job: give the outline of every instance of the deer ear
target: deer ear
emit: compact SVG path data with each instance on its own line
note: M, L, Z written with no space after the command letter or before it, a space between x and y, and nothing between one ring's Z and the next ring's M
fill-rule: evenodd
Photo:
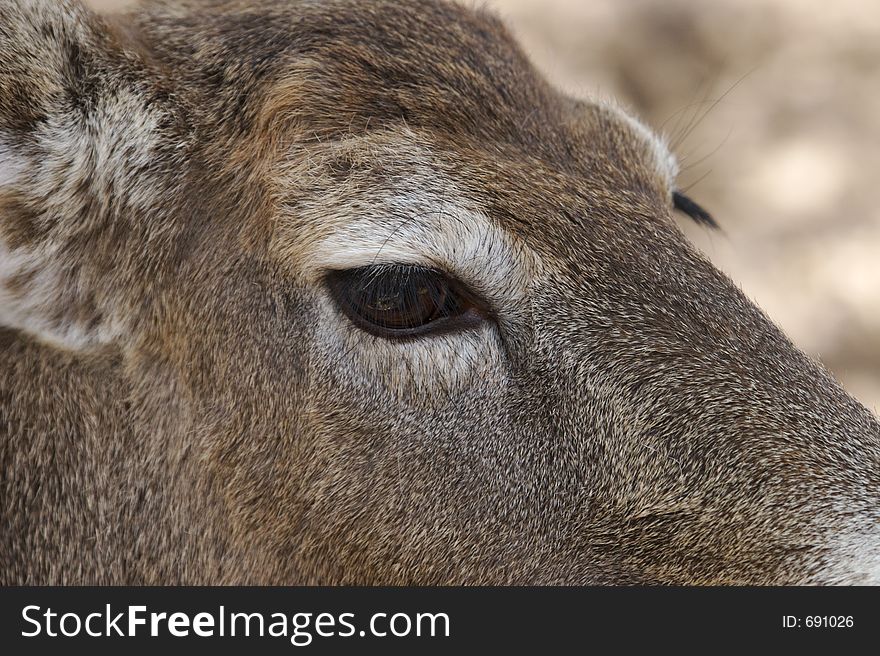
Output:
M171 181L160 179L160 170L171 180L168 163L181 159L182 138L170 128L180 124L161 81L137 55L122 43L107 23L76 0L6 0L0 13L0 326L12 327L67 348L83 348L116 340L125 331L125 298L145 284L135 264L147 238L142 234L145 225L160 220L155 211Z

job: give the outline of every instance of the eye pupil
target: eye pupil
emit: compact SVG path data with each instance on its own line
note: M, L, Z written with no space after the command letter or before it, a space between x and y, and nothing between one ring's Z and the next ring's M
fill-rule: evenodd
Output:
M406 336L429 330L435 326L448 325L450 321L466 313L472 306L464 297L456 284L438 271L421 267L401 265L383 265L336 272L329 277L330 287L341 308L355 324L369 332L388 337Z
M378 301L370 307L377 311L388 311L393 309L399 302L398 297L383 297L376 300Z

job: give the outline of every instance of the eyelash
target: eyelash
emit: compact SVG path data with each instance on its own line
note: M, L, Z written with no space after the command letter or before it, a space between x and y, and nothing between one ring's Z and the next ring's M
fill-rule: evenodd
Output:
M719 225L709 212L704 209L680 191L672 191L673 208L685 214L697 223L713 229L718 229Z
M373 335L391 339L402 339L463 329L479 323L483 319L480 301L460 283L433 269L419 266L394 264L369 266L332 272L327 277L328 286L339 308L356 326Z

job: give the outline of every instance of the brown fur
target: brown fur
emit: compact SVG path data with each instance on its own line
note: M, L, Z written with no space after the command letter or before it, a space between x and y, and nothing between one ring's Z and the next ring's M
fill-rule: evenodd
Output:
M692 249L670 219L672 182L647 137L616 107L562 96L541 79L494 16L439 1L147 2L129 15L101 19L74 1L12 2L0 19L0 253L0 499L0 583L828 583L880 581L880 426L875 418L787 340L739 290ZM404 226L474 237L473 248L494 248L483 273L509 265L505 290L476 279L500 299L494 321L469 334L396 344L363 335L333 308L322 280L321 258L352 246L335 238L374 225L379 246Z

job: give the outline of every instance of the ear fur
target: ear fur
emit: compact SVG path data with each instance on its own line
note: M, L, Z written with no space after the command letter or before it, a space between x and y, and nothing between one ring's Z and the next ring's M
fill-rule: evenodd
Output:
M113 341L123 334L129 313L125 308L125 295L138 287L137 259L143 230L162 231L162 202L175 186L170 172L183 155L188 140L172 95L163 81L135 51L131 51L110 25L76 0L3 0L0 12L0 325L15 328L66 348L80 349Z

